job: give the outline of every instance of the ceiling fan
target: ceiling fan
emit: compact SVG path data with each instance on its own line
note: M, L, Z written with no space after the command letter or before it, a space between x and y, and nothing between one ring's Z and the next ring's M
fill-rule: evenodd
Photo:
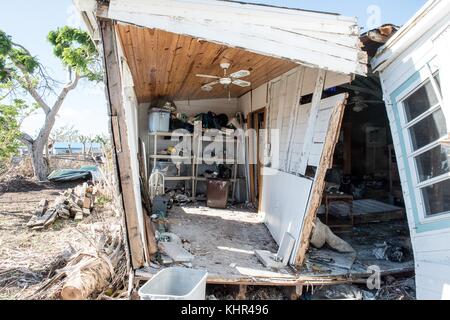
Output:
M236 85L242 87L251 87L251 82L240 79L250 75L252 73L248 70L241 70L228 75L228 71L231 66L231 62L225 59L220 62L220 66L223 70L224 74L222 77L220 76L201 74L196 74L197 77L217 79L209 83L202 85L201 89L206 92L209 92L213 90L213 85L220 84L229 89L230 85Z
M351 98L347 106L353 106L353 111L358 113L364 110L369 107L369 104L384 104L384 100L373 100L367 99L360 95L360 92L356 91L355 90L355 95Z

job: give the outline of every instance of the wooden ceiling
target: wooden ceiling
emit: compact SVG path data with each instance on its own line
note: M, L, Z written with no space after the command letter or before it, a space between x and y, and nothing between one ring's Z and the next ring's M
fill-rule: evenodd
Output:
M117 25L118 31L125 54L133 76L136 94L139 102L149 102L159 97L168 97L174 100L193 100L219 98L228 98L228 90L219 84L215 85L213 91L205 92L200 89L202 85L212 81L212 79L198 78L196 74L222 75L223 72L219 65L222 58L226 58L232 62L230 73L243 69L250 70L251 75L242 79L252 83L252 87L244 88L233 85L231 87L231 97L238 97L297 66L295 63L213 43L186 36L154 29L144 28L128 25Z

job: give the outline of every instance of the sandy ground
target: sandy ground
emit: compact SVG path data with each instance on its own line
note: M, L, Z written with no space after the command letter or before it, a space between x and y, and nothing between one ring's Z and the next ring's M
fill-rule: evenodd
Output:
M77 184L66 184L36 183L29 180L19 178L0 183L0 299L24 299L30 294L57 269L61 267L62 257L67 255L76 250L81 250L91 245L86 235L98 224L109 223L119 223L118 218L114 217L110 209L98 209L78 223L71 220L58 220L46 230L40 231L31 231L26 226L39 202L44 198L52 201L64 190Z

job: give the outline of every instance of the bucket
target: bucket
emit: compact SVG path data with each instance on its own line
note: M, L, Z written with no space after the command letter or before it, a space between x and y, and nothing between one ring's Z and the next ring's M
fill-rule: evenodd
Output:
M140 288L138 292L141 300L205 300L207 272L206 270L200 270L178 267L170 267L162 270Z

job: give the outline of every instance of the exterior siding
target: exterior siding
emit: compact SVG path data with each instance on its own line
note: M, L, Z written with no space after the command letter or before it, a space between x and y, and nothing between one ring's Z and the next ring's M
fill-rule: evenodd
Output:
M450 214L443 216L439 219L427 219L422 217L422 210L423 206L421 197L414 188L415 176L414 168L410 164L407 152L408 137L402 126L399 100L406 94L411 92L418 85L424 82L430 76L429 65L436 65L436 61L440 61L439 70L443 71L442 61L447 61L449 58L439 59L439 52L435 50L433 40L449 23L450 18L447 14L446 19L429 19L433 22L428 26L429 31L419 38L395 59L387 62L391 63L381 72L381 76L387 111L391 129L396 154L412 241L415 259L417 299L450 299ZM448 102L444 101L442 108L448 124L450 119L450 111L448 107ZM448 92L448 84L441 83L442 90ZM431 12L427 14L441 15L442 12Z

